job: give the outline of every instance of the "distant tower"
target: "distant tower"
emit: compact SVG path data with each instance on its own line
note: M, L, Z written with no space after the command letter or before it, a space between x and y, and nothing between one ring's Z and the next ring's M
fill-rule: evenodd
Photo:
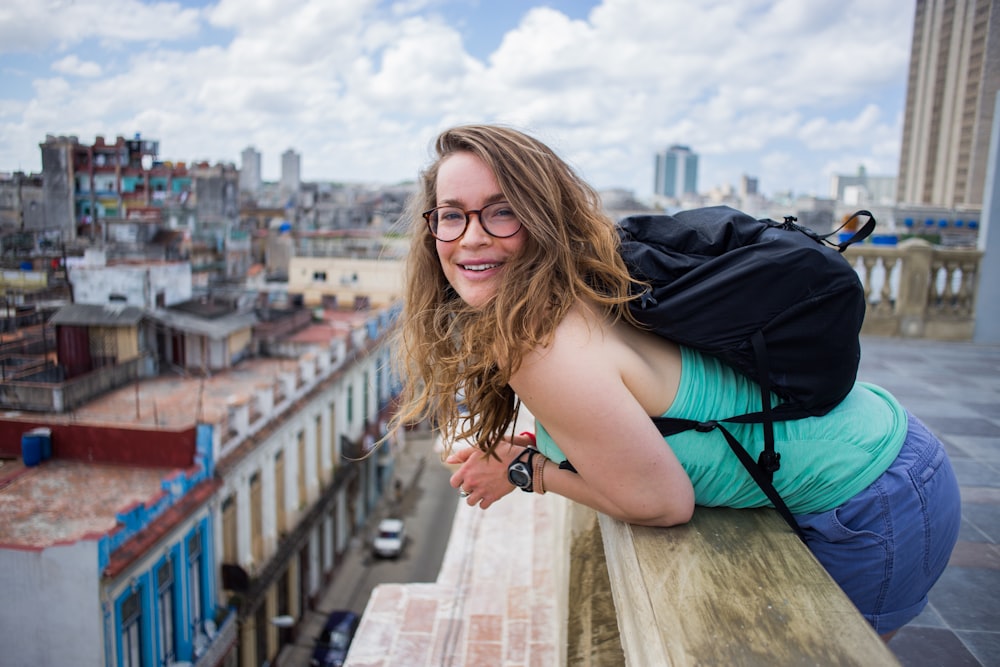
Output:
M261 154L254 147L250 146L241 151L241 167L239 179L239 186L240 190L256 194L260 190L262 182L261 169Z
M281 169L280 190L283 195L293 197L297 196L301 185L300 172L300 155L290 148L282 154L281 165Z
M740 193L741 197L745 198L749 196L753 196L758 194L758 179L745 174L741 176L740 187Z
M679 198L686 194L697 194L697 182L698 156L686 146L674 145L656 155L654 191L657 195L674 198Z
M953 207L982 205L996 93L1000 84L1000 4L994 0L916 0L915 14L900 161L897 199L902 203Z

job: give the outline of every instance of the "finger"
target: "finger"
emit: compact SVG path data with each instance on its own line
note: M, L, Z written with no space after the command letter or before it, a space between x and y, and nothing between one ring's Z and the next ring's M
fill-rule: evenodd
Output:
M446 463L453 464L460 464L466 462L473 451L474 448L468 447L461 449L452 451L446 459Z

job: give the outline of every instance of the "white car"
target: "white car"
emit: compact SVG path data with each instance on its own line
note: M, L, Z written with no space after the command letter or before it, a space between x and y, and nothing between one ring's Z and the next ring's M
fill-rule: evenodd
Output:
M402 553L405 541L405 531L404 522L400 519L388 518L380 521L373 543L373 551L376 556L380 557L393 558L397 557Z

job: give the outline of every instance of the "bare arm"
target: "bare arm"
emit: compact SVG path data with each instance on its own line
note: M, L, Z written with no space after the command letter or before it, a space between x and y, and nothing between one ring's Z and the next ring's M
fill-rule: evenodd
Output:
M693 513L694 497L689 478L638 400L628 388L623 374L634 352L600 323L588 322L583 313L577 311L560 324L553 344L528 356L510 384L572 462L579 474L560 469L549 461L544 472L545 490L554 492L613 517L635 524L666 526L687 522ZM474 453L453 477L452 484L482 491L468 501L486 507L513 488L506 480L506 465L521 449L522 442L515 441L515 445L497 448L503 461L482 462L483 457Z

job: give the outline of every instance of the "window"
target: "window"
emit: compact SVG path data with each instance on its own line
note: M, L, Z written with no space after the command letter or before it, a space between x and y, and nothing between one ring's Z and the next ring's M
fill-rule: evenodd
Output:
M223 543L223 563L238 564L237 537L237 517L235 496L231 495L222 503Z
M164 667L174 662L176 655L176 645L174 629L174 595L173 586L174 582L173 567L169 557L157 571L157 616L159 640L159 664Z
M332 468L336 470L337 464L336 433L335 404L336 403L330 402L328 407L329 409L329 420L330 424L329 429L329 440L327 444L329 451L330 459Z
M315 450L315 475L317 479L323 480L322 451L321 443L322 443L322 415L316 415L315 420L315 438L314 442Z
M256 564L262 563L264 558L263 541L263 529L261 488L260 475L256 473L250 478L250 512L251 534L252 553L253 559Z
M306 487L306 462L305 431L299 431L297 438L298 468L297 480L298 490L299 506L304 507L307 500Z
M141 667L142 663L141 600L140 591L134 590L122 601L120 609L121 619L121 647L120 664L124 667Z
M314 271L312 278L314 282L326 282L327 278L327 275L325 271Z
M109 302L114 303L127 303L127 296L122 294L113 293L109 295Z
M275 506L276 524L279 536L287 530L285 506L285 472L283 451L278 451L275 456L274 463L275 493Z
M187 562L192 633L192 637L197 635L204 619L204 608L202 596L202 532L199 526L187 537Z
M366 371L363 377L363 389L362 387L363 396L362 417L367 422L371 414L371 409L369 397L370 393L370 374Z
M347 414L346 416L348 425L353 424L353 400L354 396L353 385L349 385L347 389L347 403L346 410Z

